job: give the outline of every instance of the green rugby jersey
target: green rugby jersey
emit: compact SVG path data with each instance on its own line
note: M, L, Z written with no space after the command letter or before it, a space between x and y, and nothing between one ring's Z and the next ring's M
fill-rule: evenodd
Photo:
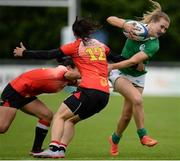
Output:
M136 41L128 39L127 39L124 47L122 51L121 55L127 59L128 59L137 53L141 51L145 51L143 52L148 55L148 58L151 58L159 49L159 40L156 38L151 38L145 41ZM148 72L146 71L139 71L133 68L129 67L129 68L120 69L120 70L122 73L130 75L136 77L140 76ZM149 62L147 61L143 61L144 65L145 65Z

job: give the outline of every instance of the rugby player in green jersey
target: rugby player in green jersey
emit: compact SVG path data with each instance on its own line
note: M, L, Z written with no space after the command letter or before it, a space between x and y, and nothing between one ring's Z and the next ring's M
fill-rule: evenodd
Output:
M134 31L134 26L125 22L127 20L113 16L107 17L107 22L112 25L117 27L122 28L129 33L129 37L126 42L121 54L126 60L117 63L109 64L109 71L111 71L110 75L110 79L113 85L115 91L119 92L124 98L124 103L121 116L118 122L117 127L113 134L109 137L110 147L110 154L114 156L119 154L118 148L118 144L121 138L123 133L127 127L132 117L134 118L136 125L137 129L137 133L140 139L141 144L150 147L157 145L158 141L148 136L147 131L144 126L144 115L143 100L142 95L144 87L146 71L145 67L151 57L156 54L159 49L159 42L158 38L165 33L169 26L170 22L168 15L161 10L160 4L154 1L149 0L153 6L153 10L144 14L142 18L141 22L146 24L148 29L148 39L145 41L136 41L136 37L133 35ZM131 66L137 65L137 68L131 68Z

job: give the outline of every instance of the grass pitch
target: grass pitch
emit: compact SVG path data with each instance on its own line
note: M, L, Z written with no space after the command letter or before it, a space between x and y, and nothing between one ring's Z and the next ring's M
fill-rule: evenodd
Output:
M180 121L180 99L175 97L144 97L145 117L145 127L147 128L149 135L155 138L159 141L158 145L152 148L145 147L140 144L136 131L134 120L131 120L130 124L125 132L119 145L120 153L118 157L111 157L109 154L109 145L107 139L110 134L114 131L120 112L121 114L122 97L111 95L109 105L100 113L93 117L83 121L76 125L76 134L68 148L66 155L66 160L138 160L180 160L180 155L179 151L180 145L180 129L179 125ZM34 136L34 131L37 119L33 117L18 111L17 115L8 132L0 135L0 160L6 159L27 160L39 160L28 155L28 153L31 148ZM53 95L43 95L39 97L43 101L55 112L63 100L68 94L63 92ZM50 131L44 143L44 147L46 148L50 140Z

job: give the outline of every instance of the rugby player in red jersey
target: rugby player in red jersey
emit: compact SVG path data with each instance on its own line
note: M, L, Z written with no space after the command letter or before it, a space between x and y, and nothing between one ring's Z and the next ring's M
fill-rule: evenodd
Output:
M41 151L42 144L46 136L53 116L53 112L42 102L36 96L43 93L55 93L63 89L66 85L70 84L71 85L77 81L75 80L81 77L77 69L73 63L72 60L68 59L63 64L67 66L60 65L55 68L47 68L35 69L24 73L19 76L10 82L8 84L4 89L1 96L2 102L1 100L0 113L0 133L5 133L8 129L13 121L16 115L17 110L19 109L24 112L39 118L39 120L36 126L34 143L30 154L33 154Z
M51 50L27 50L21 42L20 47L16 47L14 50L14 56L21 56L25 58L48 59L60 59L65 56L70 56L79 70L81 75L81 81L76 91L70 96L61 104L59 109L54 116L51 134L51 141L48 149L40 153L34 154L35 157L54 158L64 158L67 145L68 145L74 135L74 125L81 120L83 120L99 112L107 105L109 98L108 70L107 55L109 55L110 59L116 62L120 61L121 57L117 57L110 53L110 49L104 44L95 39L90 38L90 35L99 27L89 19L81 18L76 18L76 19L72 27L76 40L73 42L62 46L57 49Z

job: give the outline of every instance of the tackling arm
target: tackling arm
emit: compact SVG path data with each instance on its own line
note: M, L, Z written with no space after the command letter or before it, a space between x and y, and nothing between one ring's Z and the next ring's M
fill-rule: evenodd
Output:
M122 61L127 59L125 58L119 54L115 54L111 52L113 51L110 51L107 56L107 59L116 63Z
M81 76L78 69L77 68L73 68L75 69L69 70L64 74L64 76L67 80L71 80L80 79L81 77Z
M81 76L78 69L77 68L73 68L75 69L69 70L64 74L64 76L68 81L69 79L68 86L78 86L79 85Z
M142 63L143 61L148 59L148 57L145 53L141 51L142 52L140 52L136 54L130 58L128 59L117 63L109 64L109 70L118 69L127 68L135 65L139 63Z
M58 49L54 49L50 50L24 50L22 56L22 57L27 58L43 59L54 59L59 58L57 59L64 57L65 55Z

